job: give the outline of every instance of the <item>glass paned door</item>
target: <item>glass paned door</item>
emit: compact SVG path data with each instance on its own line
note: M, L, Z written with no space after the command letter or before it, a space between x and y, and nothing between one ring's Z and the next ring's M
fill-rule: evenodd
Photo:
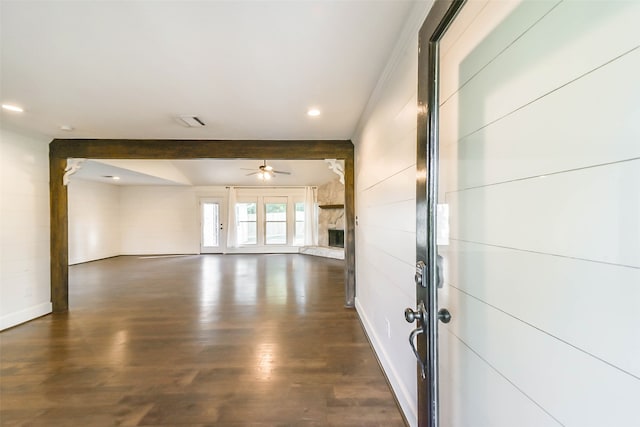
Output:
M208 198L200 200L201 222L201 253L223 253L225 248L224 241L224 216L223 199Z

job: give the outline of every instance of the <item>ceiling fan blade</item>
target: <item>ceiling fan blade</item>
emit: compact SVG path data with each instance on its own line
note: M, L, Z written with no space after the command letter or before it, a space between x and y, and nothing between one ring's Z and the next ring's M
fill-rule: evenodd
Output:
M242 170L252 170L252 171L256 169L257 168L239 168Z
M289 172L274 170L272 172L279 174L291 175L291 173Z
M246 176L256 175L256 174L260 173L259 171L257 172L250 173L245 175Z

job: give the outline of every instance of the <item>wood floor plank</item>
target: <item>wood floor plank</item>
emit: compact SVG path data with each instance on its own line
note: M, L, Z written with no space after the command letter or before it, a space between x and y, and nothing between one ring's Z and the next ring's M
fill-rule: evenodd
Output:
M344 286L343 261L300 255L206 255L169 258L119 257L70 267L70 312L47 316L0 333L0 426L7 426L270 426L400 426L404 424L354 311L344 308Z

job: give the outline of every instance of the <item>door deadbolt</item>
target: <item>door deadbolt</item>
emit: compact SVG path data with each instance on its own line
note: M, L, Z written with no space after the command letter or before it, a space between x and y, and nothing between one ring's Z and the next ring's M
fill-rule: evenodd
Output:
M418 261L416 264L416 272L414 278L416 285L423 287L427 287L424 281L424 275L426 264L422 261Z
M450 322L452 317L450 312L445 308L443 308L438 311L438 319L442 322L446 324Z

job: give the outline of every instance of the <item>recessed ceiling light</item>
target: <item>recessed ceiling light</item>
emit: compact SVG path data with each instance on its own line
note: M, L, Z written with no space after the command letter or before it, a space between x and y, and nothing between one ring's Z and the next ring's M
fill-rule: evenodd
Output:
M73 126L67 125L61 125L60 128L60 130L70 132L74 130Z
M24 111L22 108L14 105L8 104L2 104L2 109L9 111L15 112L19 112L20 113Z
M107 175L102 177L105 178L115 180L120 180L120 177L116 176Z
M313 108L315 109L312 109L308 110L307 115L308 115L312 117L316 117L320 115L321 114L320 110Z

